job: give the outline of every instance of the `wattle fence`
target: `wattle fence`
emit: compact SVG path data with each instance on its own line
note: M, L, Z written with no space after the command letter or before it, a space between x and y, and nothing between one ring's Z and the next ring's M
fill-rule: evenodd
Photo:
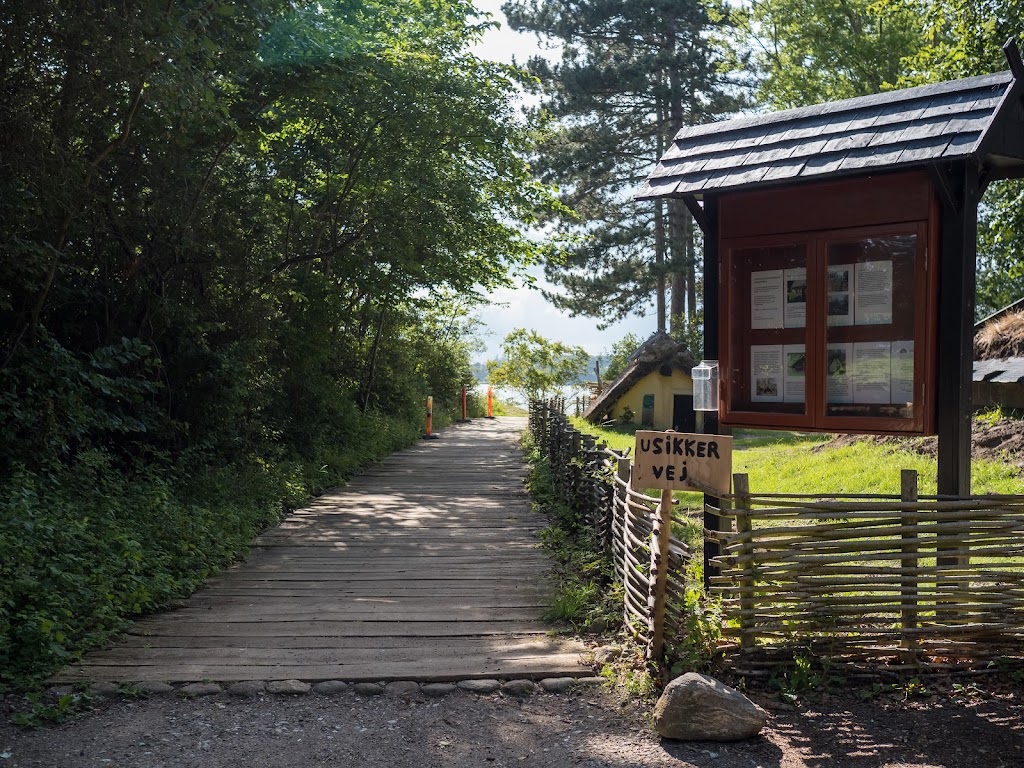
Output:
M703 587L692 578L698 541L717 542L720 553L711 560L710 593L720 601L722 661L740 673L756 676L799 658L817 659L847 673L875 675L889 671L997 670L1024 662L1024 496L981 496L953 499L918 496L916 472L903 471L901 496L836 496L760 495L748 488L746 475L734 475L734 492L691 517L684 508L674 507L667 563L657 555L658 499L630 486L631 460L574 428L557 403L531 403L530 428L533 439L550 461L561 497L595 528L624 588L624 622L651 650L664 646L670 655L685 644L688 621L700 608L693 596ZM703 512L719 517L719 531L703 529ZM677 535L696 526L697 547L692 548ZM665 616L655 614L657 591L664 590Z

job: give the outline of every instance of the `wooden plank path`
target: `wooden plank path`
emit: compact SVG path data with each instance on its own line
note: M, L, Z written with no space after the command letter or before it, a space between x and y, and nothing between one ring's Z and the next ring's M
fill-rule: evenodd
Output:
M540 618L545 610L550 562L539 548L537 532L545 520L532 510L523 486L525 468L518 441L526 419L478 420L446 429L439 440L425 441L370 468L344 487L326 494L258 538L250 559L213 578L179 608L139 620L125 637L58 674L56 681L229 681L282 679L366 681L575 676L591 674L580 661L586 647L575 641L550 636Z

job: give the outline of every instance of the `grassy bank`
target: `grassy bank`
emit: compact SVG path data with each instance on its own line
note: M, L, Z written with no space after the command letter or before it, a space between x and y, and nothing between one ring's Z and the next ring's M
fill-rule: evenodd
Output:
M919 472L921 494L936 493L936 460L904 448L865 441L839 447L825 446L831 435L769 431L737 430L734 437L733 472L748 474L752 491L756 493L831 494L900 494L900 470L915 469ZM972 488L975 493L1020 493L1023 484L1019 471L1010 465L995 461L975 460L972 464ZM618 427L600 428L576 418L575 427L593 435L616 450L623 450L634 446L633 430ZM699 507L701 502L698 494L679 494L692 506Z

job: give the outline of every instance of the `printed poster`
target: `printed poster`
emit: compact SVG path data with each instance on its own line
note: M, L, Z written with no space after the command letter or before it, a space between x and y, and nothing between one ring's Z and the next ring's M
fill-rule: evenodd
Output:
M806 268L794 268L784 270L784 328L801 328L806 326L807 283Z
M891 360L891 342L861 342L853 344L853 401L859 404L886 404L891 402L890 390Z
M913 405L914 370L914 344L913 340L891 342L891 402L899 404Z
M784 362L782 345L752 345L751 350L751 402L783 402L784 394Z
M785 345L783 349L785 366L784 375L784 386L783 401L789 403L805 403L806 356L804 345Z
M852 343L838 343L827 345L826 374L826 399L829 404L853 403L852 356Z
M784 314L783 279L783 269L751 272L751 329L775 329L783 327Z
M855 272L855 325L888 324L892 322L893 277L893 268L892 261L857 262Z
M827 276L828 293L827 298L827 325L832 326L845 326L852 325L854 321L854 282L855 278L853 265L834 265L828 267Z

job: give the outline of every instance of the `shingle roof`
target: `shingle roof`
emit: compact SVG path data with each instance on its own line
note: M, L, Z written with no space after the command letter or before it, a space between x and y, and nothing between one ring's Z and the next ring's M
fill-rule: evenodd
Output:
M1014 83L1010 71L970 78L686 128L680 131L636 197L640 199L700 194L713 191L764 186L781 182L918 166L936 161L956 159L982 152L998 155L1005 148L992 146L986 135L1000 113L1009 87ZM1011 153L1024 156L1013 147ZM1019 104L1014 117L1019 119Z
M986 382L1010 384L1017 383L1024 383L1024 357L1013 357L1005 359L979 360L974 361L973 376L973 382Z

